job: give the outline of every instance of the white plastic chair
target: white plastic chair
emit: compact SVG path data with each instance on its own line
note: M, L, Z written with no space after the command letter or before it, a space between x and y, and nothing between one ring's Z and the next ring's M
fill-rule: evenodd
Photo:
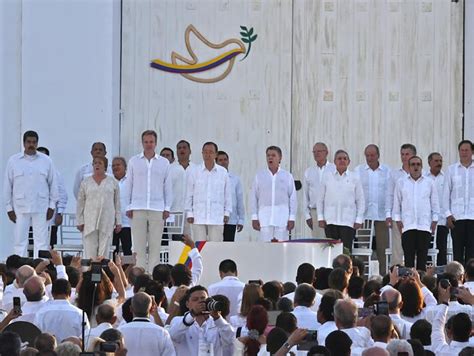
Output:
M358 229L356 233L356 237L353 241L352 246L352 255L355 256L364 258L364 263L366 267L367 273L363 273L368 275L368 268L373 252L372 248L372 244L374 233L374 224L373 220L365 220L362 228Z

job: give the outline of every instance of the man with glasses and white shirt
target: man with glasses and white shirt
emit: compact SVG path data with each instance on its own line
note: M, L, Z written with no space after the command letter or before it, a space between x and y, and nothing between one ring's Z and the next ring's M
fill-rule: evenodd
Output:
M266 150L267 164L267 168L257 173L253 183L251 196L252 216L252 226L255 230L260 231L260 241L268 242L274 239L281 240L289 240L288 233L293 229L296 215L297 203L296 192L293 175L287 171L280 168L280 164L282 157L282 152L280 148L276 146L269 146Z
M365 203L364 194L359 177L348 169L350 161L348 153L343 150L337 150L334 161L337 169L333 172L325 172L321 184L321 188L317 203L319 226L325 229L327 238L342 240L344 247L350 251L352 250L352 242L355 236L356 230L361 227L364 219Z
M232 199L228 172L225 168L216 164L215 160L217 156L218 148L214 142L206 142L202 149L203 163L191 171L188 178L186 204L185 205L187 220L191 227L194 241L223 241L223 228L224 224L228 223L230 214L232 210Z
M312 237L325 237L325 230L319 227L317 213L317 197L319 192L322 176L325 171L329 171L333 172L335 169L335 165L327 160L328 153L328 149L325 143L321 142L317 142L313 147L313 156L316 164L306 169L304 176L305 219L308 226L311 230Z
M150 272L160 261L161 240L165 221L169 216L170 208L173 200L171 180L169 178L169 160L156 154L157 136L156 132L152 130L147 130L142 133L142 140L143 152L131 158L128 165L128 172L124 187L126 200L128 205L126 214L131 220L131 227L133 242L133 249L137 254L137 266L147 268ZM148 259L145 251L148 243Z
M385 199L389 176L390 172L390 168L384 165L379 162L380 154L378 146L374 144L370 144L365 148L364 152L366 159L366 163L356 167L355 172L359 175L364 193L366 205L365 215L365 219L373 220L376 240L376 248L377 258L379 262L379 270L382 277L386 272L386 264L385 251L389 246L389 232L385 220Z
M459 161L449 167L446 173L442 207L447 218L447 224L452 233L453 247L453 259L464 265L469 259L474 257L474 166L472 157L473 153L473 145L471 141L467 140L463 140L458 144Z
M431 238L431 234L435 231L438 219L439 209L438 193L435 184L433 180L422 175L422 162L421 158L417 156L413 156L408 160L410 174L409 176L398 180L395 188L393 208L392 210L393 218L402 234L402 243L406 267L415 267L415 255L416 257L416 266L417 270L426 270L427 255Z

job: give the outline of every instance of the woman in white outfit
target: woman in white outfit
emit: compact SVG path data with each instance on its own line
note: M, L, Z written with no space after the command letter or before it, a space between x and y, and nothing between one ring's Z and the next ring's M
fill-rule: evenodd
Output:
M121 226L120 196L118 183L113 176L107 176L106 171L108 162L106 157L96 157L93 161L93 174L82 181L78 195L76 216L78 230L83 233L84 256L86 259L97 256L107 256L111 245L112 236L115 228L116 233L120 232Z

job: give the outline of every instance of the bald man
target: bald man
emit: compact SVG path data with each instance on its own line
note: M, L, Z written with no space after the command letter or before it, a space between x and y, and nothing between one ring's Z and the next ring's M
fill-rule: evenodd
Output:
M45 296L45 288L44 281L40 276L34 275L27 279L23 286L23 292L26 298L26 302L22 306L22 315L14 321L24 321L32 323L34 322L35 316L38 311L49 299Z
M13 297L19 297L22 305L26 302L26 298L23 292L23 286L27 279L37 274L31 266L23 265L16 271L15 276L15 282L5 287L3 299L3 309L10 311L13 307Z
M409 335L412 324L409 322L401 318L400 311L403 305L402 297L399 291L393 288L389 287L382 292L381 296L381 300L388 302L389 312L389 316L397 329L401 338L405 339L409 339L411 335Z

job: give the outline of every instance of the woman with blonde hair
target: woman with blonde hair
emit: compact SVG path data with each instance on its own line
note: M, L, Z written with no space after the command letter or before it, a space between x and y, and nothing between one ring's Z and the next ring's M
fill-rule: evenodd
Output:
M252 307L256 302L258 300L264 297L263 291L260 285L255 283L246 284L243 291L242 296L242 300L241 304L240 313L231 317L230 320L231 325L236 328L245 326L247 316L250 311Z

